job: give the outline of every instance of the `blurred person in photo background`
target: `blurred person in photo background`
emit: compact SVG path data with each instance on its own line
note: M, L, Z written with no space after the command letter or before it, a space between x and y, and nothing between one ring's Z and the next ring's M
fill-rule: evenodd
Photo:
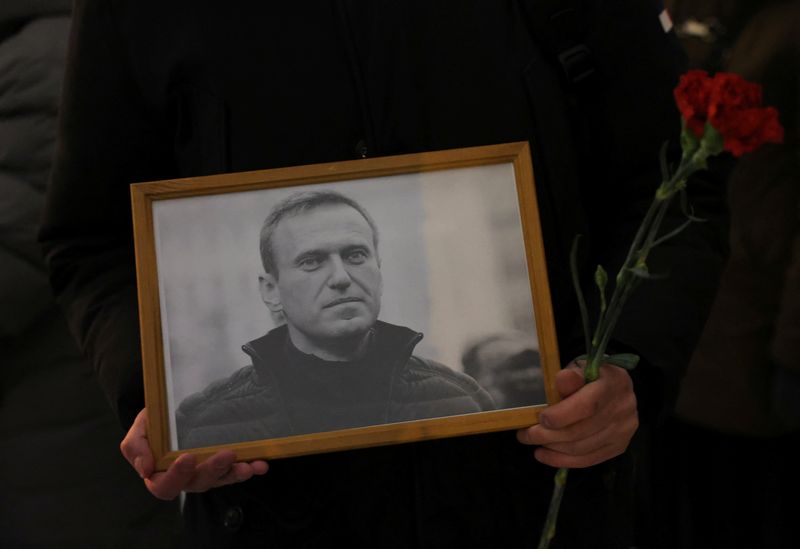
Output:
M121 456L117 448L122 431L95 381L88 361L81 355L54 300L36 238L56 134L56 118L70 24L70 0L4 0L0 5L0 360L0 539L0 547L46 547L69 548L112 547L169 547L178 505L152 499Z
M494 333L480 338L465 347L462 358L463 370L489 392L499 409L528 406L546 401L543 375L539 351L527 333L510 332Z

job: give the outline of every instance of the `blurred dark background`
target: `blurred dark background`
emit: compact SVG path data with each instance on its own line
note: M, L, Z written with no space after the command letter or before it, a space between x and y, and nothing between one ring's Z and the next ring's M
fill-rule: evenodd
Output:
M154 500L118 451L123 431L103 397L88 362L81 356L53 299L36 238L56 134L56 119L70 23L70 0L2 0L0 7L0 548L164 548L172 545L177 517L178 505Z

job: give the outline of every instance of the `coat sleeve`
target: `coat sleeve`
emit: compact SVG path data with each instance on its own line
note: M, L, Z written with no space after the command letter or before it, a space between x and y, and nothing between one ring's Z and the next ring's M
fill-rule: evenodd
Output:
M76 2L62 101L59 139L40 237L55 293L65 312L72 331L82 348L89 356L110 402L124 425L129 425L143 405L136 292L129 192L129 183L157 179L166 174L169 158L155 109L146 104L137 90L137 85L114 19L113 2L85 0Z

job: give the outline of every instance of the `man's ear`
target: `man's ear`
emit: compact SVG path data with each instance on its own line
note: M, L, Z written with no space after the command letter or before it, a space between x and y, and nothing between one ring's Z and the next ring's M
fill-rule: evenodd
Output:
M375 254L379 277L378 297L382 297L383 293L383 282L381 270L381 258L376 248Z
M277 285L277 281L273 275L268 273L262 276L259 276L259 287L262 299L272 313L279 313L283 311L282 303L280 297L280 293Z

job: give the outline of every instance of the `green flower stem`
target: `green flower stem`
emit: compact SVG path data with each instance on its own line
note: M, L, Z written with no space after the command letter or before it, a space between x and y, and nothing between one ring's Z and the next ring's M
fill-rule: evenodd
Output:
M579 310L583 326L583 330L585 341L586 352L589 353L591 344L589 337L590 330L587 306L580 284L577 267L577 252L580 235L577 235L573 242L570 254L570 262L572 282L576 292L576 297L578 302Z
M627 260L622 266L617 276L617 283L606 313L597 326L596 333L601 334L599 338L593 345L584 374L584 379L588 382L596 380L599 374L599 370L612 334L620 317L625 303L637 285L640 278L633 274L632 269L637 266L646 267L646 260L673 196L675 192L663 198L656 195L649 211L652 215L646 217L637 233L634 245L638 244L636 240L645 240L640 246L632 247Z
M596 380L599 374L599 368L602 364L607 346L614 328L622 312L623 305L638 284L639 279L631 276L626 279L626 284L621 287L619 300L612 311L611 309L606 317L602 338L595 347L587 362L587 366L584 372L584 378L587 383Z
M543 532L538 545L538 549L547 549L551 540L555 537L557 518L567 479L569 469L565 468L559 468L556 473L554 479L554 489L552 494Z
M600 308L597 322L598 326L603 325L608 308L605 291L605 288L607 284L607 275L600 265L598 267L595 276L595 281L600 293ZM590 344L587 344L587 353L596 346L599 332L596 330L592 337ZM587 337L589 332L588 325L585 328L585 333Z
M631 272L637 266L645 267L647 258L654 245L661 225L674 195L685 186L688 176L698 168L697 158L701 151L689 158L683 158L679 168L671 178L659 187L629 249L626 259L617 275L617 282L606 312L600 317L592 342L592 347L588 352L587 366L584 372L584 379L588 382L596 380L606 349L625 303L640 279Z
M646 265L646 260L652 248L663 220L666 214L674 193L672 193L660 201L657 213L648 231L648 234L642 247L638 254L637 260L635 265L643 266Z
M628 273L628 268L633 266L633 261L634 257L641 246L643 241L652 222L657 213L658 207L661 201L657 191L656 196L649 208L639 228L629 249L625 260L616 278L617 283L617 287L623 283L621 279ZM612 298L612 303L616 294L616 288Z
M720 145L713 143L706 145L705 140L685 153L676 171L668 180L661 183L638 229L621 268L617 274L615 288L607 306L602 306L593 336L589 340L588 313L577 273L576 256L577 240L573 247L571 258L572 277L580 304L586 342L586 364L584 368L584 378L587 384L594 381L599 377L599 369L606 358L605 352L624 305L643 277L647 276L647 259L652 248L681 231L688 223L674 230L664 238L658 239L659 230L674 196L685 187L689 177L693 172L705 167L708 156L716 153L712 147ZM539 542L538 549L547 549L555 535L558 513L566 484L568 469L562 468L556 472L553 492L544 527Z
M623 295L624 289L630 286L633 276L630 271L639 259L639 250L649 234L650 227L658 217L659 207L663 201L657 195L652 202L639 228L629 249L625 260L616 277L615 288L606 310L599 320L592 341L591 348L587 349L587 363L584 369L584 378L587 383L596 380L599 373L599 367L604 354L611 333L621 312L621 308L624 303Z

